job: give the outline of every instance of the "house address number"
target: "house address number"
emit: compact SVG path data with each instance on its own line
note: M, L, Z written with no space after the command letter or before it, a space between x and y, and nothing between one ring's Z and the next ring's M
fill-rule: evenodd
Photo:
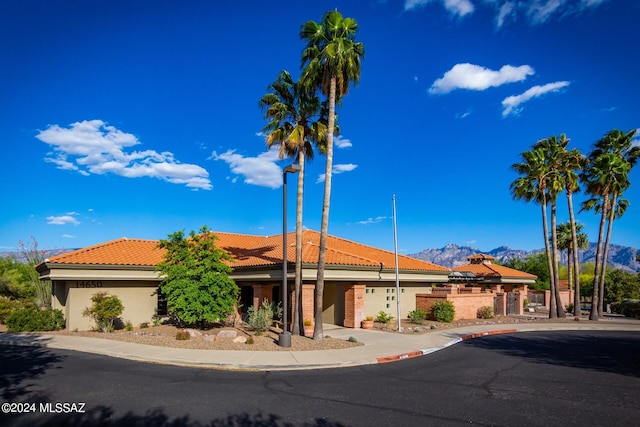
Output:
M77 284L77 288L99 288L103 287L102 281L78 281Z

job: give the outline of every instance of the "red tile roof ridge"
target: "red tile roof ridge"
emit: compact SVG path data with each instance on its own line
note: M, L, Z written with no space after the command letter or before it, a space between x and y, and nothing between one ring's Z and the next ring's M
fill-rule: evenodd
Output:
M505 277L517 277L536 278L538 277L529 273L496 264L466 264L464 265L453 268L454 271L466 271L471 272L477 275L481 275ZM488 271L488 273L483 272L478 270Z
M98 243L93 245L56 255L46 259L45 262L52 262L54 263L58 260L62 260L70 256L75 256L83 254L118 244L122 242L130 241L133 242L147 242L151 243L153 242L158 243L158 240L137 238L132 238L123 237L115 239L109 241Z
M390 251L364 244L340 237L329 234L328 239L340 241L366 249L382 252L388 255L393 255L394 253ZM433 271L451 271L448 268L426 261L400 254L398 254L398 262L400 265L400 258L405 259L403 260L422 263L434 267ZM336 253L338 253L369 262L375 265L379 265L380 261L336 249L332 248L327 244L327 250ZM306 231L319 236L320 233L316 231L308 229ZM308 241L307 244L311 243L317 246L320 246L314 242ZM395 268L395 263L387 267L392 268Z

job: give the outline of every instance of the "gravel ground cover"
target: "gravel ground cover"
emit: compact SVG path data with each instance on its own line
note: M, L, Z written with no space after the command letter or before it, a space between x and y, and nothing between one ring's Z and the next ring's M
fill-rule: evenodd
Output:
M184 330L171 325L159 325L144 328L136 327L130 331L120 330L110 333L106 333L94 331L59 331L45 332L45 334L80 336L166 347L196 349L226 350L263 351L301 351L339 349L363 345L365 343L332 338L330 336L331 331L325 331L325 338L318 341L303 336L292 336L292 345L289 349L278 346L278 330L274 329L261 334L257 334L244 328L221 327L204 330L187 329L190 333L190 340L177 340L176 336L178 332ZM542 317L522 317L500 316L493 319L480 319L458 320L451 323L428 321L421 325L417 325L406 320L402 320L403 334L421 334L432 333L439 330L478 325L507 325L517 323L548 322L572 322L576 321L572 316L565 319L550 319ZM385 324L375 323L375 329L391 333L398 333L396 321ZM239 337L243 338L254 343L240 342L234 342ZM6 331L4 325L0 325L0 332ZM582 317L579 322L591 322Z

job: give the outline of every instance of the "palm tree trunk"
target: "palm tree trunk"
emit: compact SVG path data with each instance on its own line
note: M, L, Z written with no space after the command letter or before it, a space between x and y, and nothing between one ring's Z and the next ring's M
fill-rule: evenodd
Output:
M567 191L568 209L570 218L570 222L572 238L572 251L574 275L574 316L579 317L581 314L581 310L579 274L580 274L579 267L578 253L577 230L573 206L572 193L569 189Z
M557 315L560 319L566 317L566 314L562 305L559 287L559 266L558 259L559 261L557 242L557 228L556 230L557 222L557 204L554 196L551 200L551 222L552 244L553 273L555 285L554 289L556 300Z
M599 280L601 264L601 258L604 235L604 228L607 215L607 211L608 195L604 195L603 200L603 206L601 214L601 218L599 228L599 233L596 252L593 287L592 296L591 308L589 320L599 320L600 315L599 306Z
M573 290L573 277L572 256L572 252L571 248L567 248L567 274L568 280L569 290Z
M323 327L322 323L323 307L324 277L326 249L326 244L328 232L329 211L330 205L331 186L333 154L333 138L335 123L336 80L336 76L332 76L330 82L329 101L328 128L326 156L325 179L323 206L321 223L320 242L317 270L317 279L315 291L315 315L314 340L322 340L323 336Z
M606 271L608 252L613 223L616 213L617 193L614 193L611 197L611 203L608 207L609 210L608 215L608 223L602 259L602 267L599 279L599 313L604 316L604 286L606 275Z
M305 162L305 154L303 149L298 152L298 163L300 167L298 175L296 218L296 250L295 273L295 283L294 288L295 298L294 311L292 314L292 323L293 327L292 332L293 335L300 335L300 331L305 329L302 326L302 297L301 292L302 286L302 231L303 209L304 180Z
M553 262L549 245L548 232L548 224L546 204L546 198L543 192L542 198L543 198L541 205L542 209L543 228L546 256L547 260L547 264L549 272L550 288L549 311L549 318L557 318L556 303L556 298L554 288Z

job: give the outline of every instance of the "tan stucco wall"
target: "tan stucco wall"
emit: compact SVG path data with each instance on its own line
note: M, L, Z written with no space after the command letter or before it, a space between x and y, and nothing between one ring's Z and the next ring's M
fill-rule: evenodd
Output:
M397 298L395 283L388 283L384 284L367 284L365 292L365 318L368 316L376 317L380 311L390 314L395 318L397 317ZM416 283L401 283L400 290L400 311L402 319L406 319L411 311L415 310L416 306L416 294L426 294L431 292L431 285Z
M91 318L82 316L84 309L91 306L91 297L98 292L106 292L110 295L117 295L123 303L124 309L123 313L120 317L123 323L129 321L135 326L139 326L142 322L151 322L157 307L157 282L135 281L120 282L116 281L68 281L64 282L54 282L54 307L62 310L65 316L67 330L91 330L95 325Z

